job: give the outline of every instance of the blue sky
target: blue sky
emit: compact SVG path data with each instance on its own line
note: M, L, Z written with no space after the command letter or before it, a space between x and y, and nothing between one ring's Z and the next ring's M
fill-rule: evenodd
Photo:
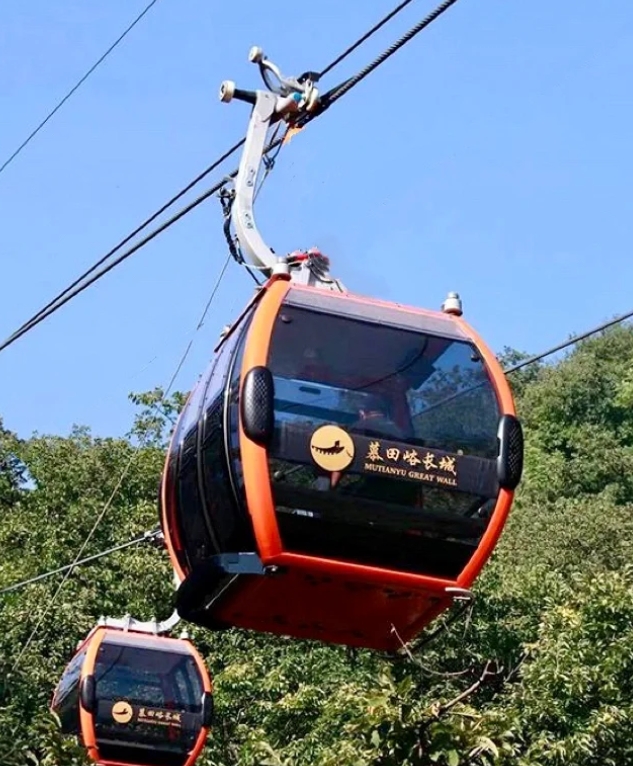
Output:
M276 252L317 245L332 258L334 272L351 290L405 303L438 308L448 290L460 291L466 316L497 352L507 345L534 352L633 307L633 260L629 254L633 216L631 131L633 63L633 6L630 1L536 0L520 3L462 0L285 148L258 201L258 223ZM321 68L391 8L395 1L294 3L284 1L217 3L194 0L161 0L0 177L0 261L1 265L0 335L4 338L245 133L249 107L218 102L220 81L233 78L241 88L260 87L256 68L246 60L250 45L261 45L286 74ZM166 384L187 344L226 255L219 202L210 200L0 355L0 418L17 433L67 433L74 423L89 425L100 436L125 433L133 415L126 394ZM145 5L145 1L6 0L0 6L0 159L1 164ZM220 329L235 317L254 287L248 275L233 263L176 385L188 390L206 364ZM338 68L321 84L327 89L356 71L434 6L419 0Z

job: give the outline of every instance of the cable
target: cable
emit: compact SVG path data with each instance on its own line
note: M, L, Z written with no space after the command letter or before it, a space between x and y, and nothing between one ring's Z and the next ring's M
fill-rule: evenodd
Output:
M105 550L101 552L77 561L73 564L66 565L19 582L15 583L0 590L0 596L7 594L52 576L66 571L69 569L89 563L111 554L143 542L152 542L158 538L162 533L158 529L151 532L146 532L141 536Z
M53 595L39 617L36 624L20 651L13 666L12 671L15 671L21 660L38 631L40 626L74 568L77 564L100 523L109 509L124 480L133 464L134 460L139 453L138 447L133 453L125 467L118 481L101 511L97 517L90 531L83 542L75 559L71 565L67 567L67 570Z
M324 95L322 99L323 103L322 109L318 111L319 114L344 95L396 52L459 0L444 0L444 1L381 54L358 73ZM317 115L310 115L312 118Z
M539 361L583 340L597 334L610 327L619 324L628 319L633 318L633 310L630 311L604 323L580 335L574 336L567 341L561 343L551 348L546 351L528 358L504 370L506 375L517 371L529 365Z
M229 181L237 175L237 168L220 182L216 184L121 255L80 287L75 283L76 289L63 291L64 298L56 302L52 302L24 324L0 345L0 352L6 348L70 300L122 262L208 198L219 191ZM350 90L388 58L458 0L446 0L382 54L357 74L324 95L321 109L306 115L297 124L302 128L321 114ZM264 151L265 155L283 143L284 138L280 137L268 144ZM224 154L225 159L238 147L237 143L230 151ZM99 263L103 262L109 256L105 256ZM91 268L91 273L96 266Z
M115 267L132 255L181 218L219 190L225 185L227 180L223 180L185 207L111 262L108 266L104 268L83 284L68 292L65 296L46 311L42 310L39 314L16 331L0 345L0 352L17 340L23 335L79 294Z
M21 330L41 313L47 310L65 295L69 291L76 286L139 233L192 188L236 151L245 143L245 138L238 142L213 163L139 226L71 284L61 293L40 310L33 318L19 328ZM404 0L379 22L326 66L321 72L319 77L323 76L336 67L355 50L402 10L414 0ZM277 142L274 146L280 146L281 142ZM260 190L264 182L260 183ZM250 270L250 274L254 276Z
M147 435L145 435L135 449L125 467L118 481L80 548L73 563L67 567L64 576L40 616L35 626L18 654L12 669L14 672L31 643L36 635L39 628L67 580L76 566L88 544L112 503L130 469L140 453ZM179 372L191 349L192 341L190 341L177 366L164 392L157 401L153 404L151 409L155 410L168 396ZM211 292L211 296L193 333L194 337L202 326L212 300L220 286L227 264L225 264L221 271Z
M229 157L233 154L245 143L245 138L235 144L167 202L121 241L45 306L13 333L6 341L7 345L22 334L37 323L38 318L52 307L74 288L132 239L196 185L201 180L217 168ZM0 351L6 346L0 346Z
M122 41L140 21L158 0L152 0L136 18L78 82L54 108L47 116L0 167L1 174L5 169L18 155L63 105L79 88L107 57Z
M170 207L236 151L246 142L242 139L227 151L152 215L121 241L89 269L81 275L69 286L39 311L32 319L25 323L16 331L15 335L33 322L42 313L50 308L68 292L75 287L120 249ZM319 76L323 76L332 70L397 14L413 1L405 0L394 9L352 45L344 51L322 70ZM259 283L253 272L249 270L255 281Z
M169 388L172 385L180 371L191 349L196 334L203 326L206 316L223 278L227 268L231 260L231 254L229 253L223 266L199 321L193 334L185 350L173 376Z
M339 64L363 43L414 0L405 0L395 8L373 27L323 69L319 74L319 78L321 78Z

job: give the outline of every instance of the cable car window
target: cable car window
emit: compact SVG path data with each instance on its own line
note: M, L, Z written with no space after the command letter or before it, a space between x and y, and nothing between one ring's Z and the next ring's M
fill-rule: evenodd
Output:
M387 475L344 472L335 481L310 461L297 461L280 450L292 430L314 431L321 425L338 425L351 435L364 435L378 440L393 440L405 447L397 455L422 463L423 447L490 459L496 457L499 411L493 385L474 345L446 337L283 305L274 327L268 360L275 384L275 441L270 457L279 528L286 550L447 577L456 577L471 556L486 527L486 519L476 514L493 498L442 486L429 486Z
M465 342L293 307L283 306L274 328L268 362L275 381L275 414L279 421L301 420L311 424L333 422L352 427L362 419L362 413L380 412L384 418L378 431L386 438L397 433L413 443L496 458L499 411L493 386L475 346Z
M465 343L452 341L433 363L433 371L416 387L409 388L406 393L416 442L424 444L438 444L448 451L456 452L461 449L471 454L489 458L497 458L497 430L499 411L495 393L480 356L473 347Z
M206 390L204 400L205 404L205 408L209 408L220 394L224 391L227 376L230 363L234 349L241 335L239 329L235 329L226 339L219 349L212 375Z
M73 686L79 683L82 665L86 655L85 649L74 656L64 672L58 686L55 694L56 702L63 700Z
M79 730L79 687L81 671L86 655L86 649L83 649L73 658L64 672L54 695L53 706L60 719L62 731L67 734L76 734Z
M194 658L187 654L155 649L150 651L145 647L110 643L106 638L99 649L95 672L98 695L100 699L124 699L131 703L140 705L173 706L184 711L195 713L201 711L201 701L203 690ZM180 674L181 684L176 683L176 675Z
M243 483L243 477L239 449L239 398L242 366L245 347L246 336L252 317L252 311L246 320L241 333L240 342L233 361L233 366L230 372L230 382L227 392L229 447L229 452L231 459L231 471L236 495L242 491Z
M182 441L190 429L200 418L202 406L206 389L213 375L213 370L216 360L214 359L209 365L207 372L201 377L186 404L185 410L178 423L178 432L175 438L176 445Z
M252 310L226 341L222 360L218 360L217 369L222 371L216 377L216 383L209 387L205 401L206 408L204 430L200 451L200 470L205 496L205 507L208 519L213 528L221 550L226 551L239 550L253 545L251 523L243 503L241 467L239 463L239 444L237 430L237 400L239 393L240 372L246 338L252 317ZM233 463L232 470L229 466L229 459ZM230 373L231 381L227 380Z
M197 455L199 422L201 417L205 394L213 378L217 360L213 359L187 401L183 412L177 423L177 429L173 439L174 448L178 457L177 503L182 510L181 519L181 534L186 542L187 554L190 564L203 560L216 552L212 537L207 529L203 515L199 511L202 502L198 482L198 466Z
M181 510L181 532L186 541L187 554L191 564L196 564L224 548L226 538L230 536L222 527L223 511L232 501L227 492L218 491L217 487L228 487L225 463L222 422L223 394L229 367L240 332L239 327L224 342L191 396L179 421L176 442L179 446L179 462L178 499ZM225 509L224 516L230 518Z
M150 766L183 766L202 726L202 704L203 686L194 657L171 648L167 650L152 648L150 644L142 639L128 639L125 643L110 641L106 638L100 646L95 669L95 676L98 705L95 717L95 731L101 759Z
M187 550L191 562L197 562L207 558L215 552L213 541L205 523L205 518L200 511L201 505L200 491L198 481L198 457L197 453L199 425L196 421L184 438L180 449L179 470L179 480L177 486L180 507L183 511L181 517L182 530L183 538L188 541Z

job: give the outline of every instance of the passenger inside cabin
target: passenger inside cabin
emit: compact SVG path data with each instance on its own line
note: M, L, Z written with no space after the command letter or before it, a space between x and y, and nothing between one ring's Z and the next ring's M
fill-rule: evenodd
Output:
M342 494L352 494L365 497L371 500L393 503L407 507L422 507L422 488L418 483L375 475L363 475L354 476L354 481L348 483L340 489ZM354 434L397 441L406 441L407 435L386 413L375 401L372 409L360 410L358 420L349 427L349 431ZM330 489L334 489L338 485L342 475L342 472L332 472L330 479Z
M360 434L358 435L372 436L400 441L406 440L406 434L386 413L382 408L374 408L372 409L361 409L359 412L359 419L349 427L350 432Z

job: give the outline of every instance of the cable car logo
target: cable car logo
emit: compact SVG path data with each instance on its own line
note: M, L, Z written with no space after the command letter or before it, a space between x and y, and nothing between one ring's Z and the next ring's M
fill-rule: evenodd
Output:
M117 723L126 724L133 718L133 711L131 705L124 701L118 701L113 704L112 709L112 717Z
M310 449L313 460L319 467L327 471L342 471L352 463L355 453L354 443L350 435L338 426L327 425L319 428L313 433L310 442Z

